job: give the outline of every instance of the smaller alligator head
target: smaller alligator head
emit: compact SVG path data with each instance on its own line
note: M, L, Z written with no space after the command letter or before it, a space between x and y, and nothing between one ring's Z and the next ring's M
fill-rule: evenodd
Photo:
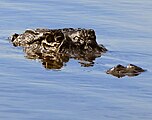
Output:
M128 76L133 77L131 76L136 76L140 74L142 73L140 72L144 72L147 71L135 65L131 64L129 64L129 65L125 67L121 65L118 65L106 71L107 74L110 74L119 78L121 77Z

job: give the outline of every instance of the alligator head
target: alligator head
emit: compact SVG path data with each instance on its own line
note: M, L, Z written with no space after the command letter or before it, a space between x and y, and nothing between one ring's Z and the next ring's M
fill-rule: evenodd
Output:
M23 33L21 34L16 34L12 35L11 40L14 46L22 46L27 58L34 59L40 59L45 67L51 69L56 69L54 68L60 69L64 64L62 63L65 63L71 58L77 59L83 61L88 61L87 65L84 65L85 63L81 62L84 66L92 66L93 62L94 61L96 57L100 57L103 53L107 51L107 49L102 45L98 45L96 41L96 37L95 32L93 29L83 29L77 28L79 29L68 28L64 28L66 29L41 29L27 30Z
M106 71L107 74L110 74L116 77L120 78L126 76L132 77L133 76L137 76L143 72L147 71L143 69L142 68L132 64L127 65L126 67L122 65L121 66L120 64Z

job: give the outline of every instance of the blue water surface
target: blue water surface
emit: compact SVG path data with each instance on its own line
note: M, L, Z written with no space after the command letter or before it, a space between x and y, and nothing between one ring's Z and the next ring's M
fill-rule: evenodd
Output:
M57 0L0 0L0 72L0 119L3 120L151 120L152 118L152 61L152 12L152 0L116 0L118 1L110 0L63 0L65 1ZM66 28L64 27L85 28L93 28L96 32L97 38L97 42L104 45L109 51L102 56L96 59L93 67L81 67L78 60L70 59L62 69L58 70L49 70L45 69L39 60L30 60L25 58L22 48L13 46L7 39L12 33L22 33L25 29L32 28ZM105 73L106 70L118 64L126 65L131 63L137 65L147 70L147 72L135 77L129 77L117 78Z

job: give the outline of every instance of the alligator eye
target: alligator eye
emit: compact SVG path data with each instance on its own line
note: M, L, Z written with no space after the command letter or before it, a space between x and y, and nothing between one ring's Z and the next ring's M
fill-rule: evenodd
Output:
M55 40L60 42L61 41L65 38L62 36L57 36L55 39Z
M64 36L62 32L56 32L54 36L56 42L61 42L64 38Z
M48 43L55 42L54 37L53 35L47 35L46 40Z

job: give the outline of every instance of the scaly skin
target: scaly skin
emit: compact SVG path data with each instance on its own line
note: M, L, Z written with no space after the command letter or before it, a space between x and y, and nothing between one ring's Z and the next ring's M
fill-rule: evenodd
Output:
M106 71L107 74L110 74L119 78L126 76L130 76L130 77L139 75L139 73L140 75L142 71L143 72L147 71L135 65L131 64L130 64L125 67L121 65L118 65Z

